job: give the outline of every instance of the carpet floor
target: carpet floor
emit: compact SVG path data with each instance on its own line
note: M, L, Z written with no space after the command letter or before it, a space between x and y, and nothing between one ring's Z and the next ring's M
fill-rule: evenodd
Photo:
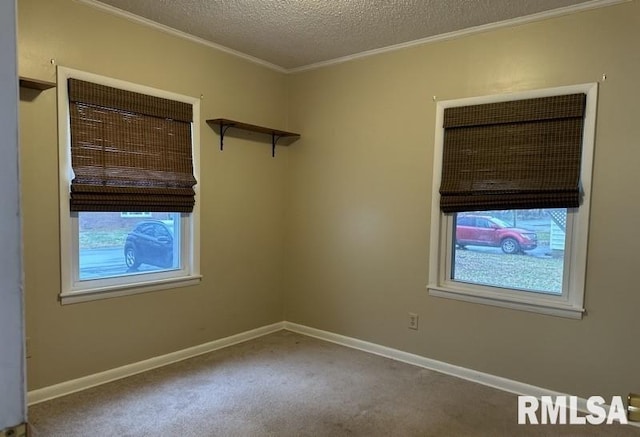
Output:
M421 436L640 436L640 428L619 425L583 426L517 425L517 396L484 386L428 370L287 331L280 331L263 337L80 392L31 406L28 414L33 437L110 437L173 436L179 437L328 436Z

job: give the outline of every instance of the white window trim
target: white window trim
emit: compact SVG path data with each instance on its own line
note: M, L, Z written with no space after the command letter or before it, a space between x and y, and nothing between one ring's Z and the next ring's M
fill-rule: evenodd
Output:
M581 319L585 310L583 306L586 270L592 171L595 136L596 111L598 87L597 83L584 84L515 93L459 99L437 102L436 117L431 215L429 272L428 293L433 296L570 318ZM439 188L441 181L444 136L443 117L446 108L526 99L576 93L586 93L586 100L581 168L581 186L584 200L579 208L568 210L567 225L567 248L565 255L563 286L563 294L557 296L546 294L519 291L487 286L482 286L453 281L447 278L447 263L451 262L453 226L453 215L441 213Z
M70 186L73 175L71 164L69 108L67 83L69 78L73 78L131 91L187 103L193 106L192 139L193 170L195 178L199 181L200 167L200 100L195 98L69 68L58 66L57 71L58 122L59 144L60 253L61 271L61 292L59 296L62 304L68 304L116 297L194 285L201 281L200 266L200 246L199 183L195 187L195 206L191 214L181 216L181 237L191 244L181 244L183 268L179 270L85 281L78 281L77 263L78 255L78 231L77 214L70 213ZM141 279L132 282L136 278Z

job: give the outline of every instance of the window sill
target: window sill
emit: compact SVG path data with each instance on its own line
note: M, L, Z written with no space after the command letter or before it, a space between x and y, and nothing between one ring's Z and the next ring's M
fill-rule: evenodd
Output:
M112 298L131 295L150 292L196 285L201 282L202 276L200 275L185 276L187 277L162 279L151 281L142 282L135 284L117 285L78 291L72 291L61 293L59 297L62 305Z
M426 286L430 296L452 299L461 301L493 306L537 313L541 314L574 319L582 319L584 308L570 306L557 303L536 301L533 299L517 301L473 294L466 291L450 289L442 286L430 286Z

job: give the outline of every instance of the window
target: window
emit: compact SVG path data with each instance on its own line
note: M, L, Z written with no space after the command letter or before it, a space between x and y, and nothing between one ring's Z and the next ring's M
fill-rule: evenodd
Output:
M199 99L192 98L75 70L58 67L59 155L60 169L61 303L71 303L196 284L199 280L199 224L197 187L199 148Z
M181 222L181 214L166 212L158 213L150 213L146 216L122 219L118 213L102 212L78 212L79 245L78 250L78 274L81 281L153 272L178 270L181 264L182 254L180 250Z
M434 162L430 258L428 291L434 296L580 319L584 311L583 304L597 89L597 83L512 94L438 102Z
M567 216L567 209L532 209L530 210L518 210L480 211L454 214L455 228L450 264L451 280L462 283L489 286L525 291L558 295L562 293L566 231L558 226L555 217Z

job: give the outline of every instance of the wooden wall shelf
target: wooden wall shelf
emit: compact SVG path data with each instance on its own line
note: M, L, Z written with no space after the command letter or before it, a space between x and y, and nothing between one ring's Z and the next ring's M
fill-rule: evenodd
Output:
M19 83L21 87L28 88L36 90L41 91L49 89L56 87L56 83L52 82L35 79L19 76Z
M275 156L275 146L279 139L287 137L298 139L300 134L259 126L222 118L215 119L211 119L207 120L207 123L212 126L219 127L220 141L220 150L223 150L224 140L224 136L229 128L234 128L257 133L266 134L271 136L272 152L272 156Z

